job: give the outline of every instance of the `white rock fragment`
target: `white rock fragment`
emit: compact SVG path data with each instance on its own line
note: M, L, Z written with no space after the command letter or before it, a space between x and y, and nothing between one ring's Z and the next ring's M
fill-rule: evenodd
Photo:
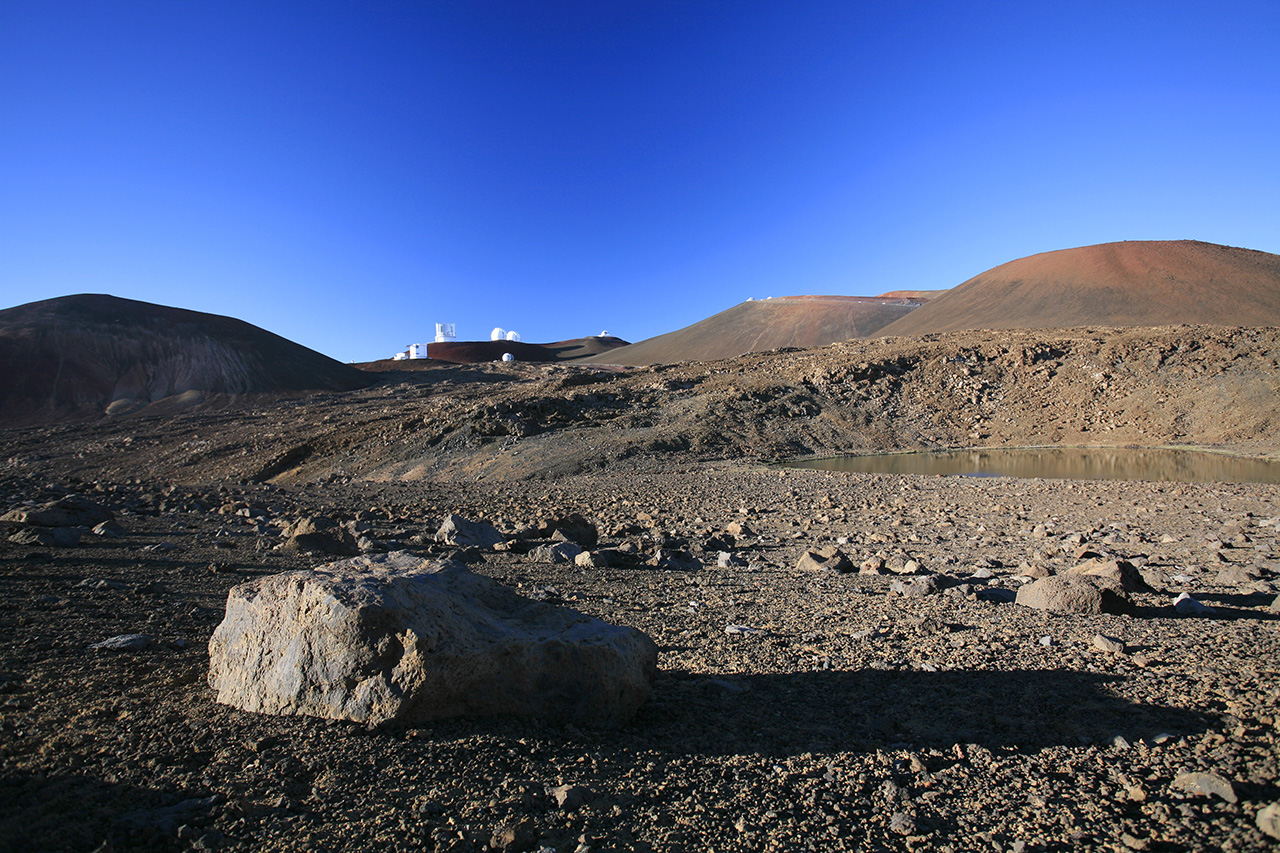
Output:
M124 652L141 651L146 649L151 644L152 639L149 635L141 634L125 634L115 636L91 645L89 649L98 650Z
M1181 615L1211 615L1216 613L1215 609L1200 602L1188 593L1183 592L1175 599L1174 606L1177 613Z

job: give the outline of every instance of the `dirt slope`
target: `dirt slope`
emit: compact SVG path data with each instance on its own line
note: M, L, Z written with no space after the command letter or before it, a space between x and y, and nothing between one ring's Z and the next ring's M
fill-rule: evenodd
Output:
M919 310L879 329L877 335L917 335L969 329L1009 329L1062 328L1091 325L1146 326L1198 323L1245 326L1280 325L1280 255L1195 241L1135 241L1095 245L1034 255L998 266L929 301Z
M198 404L208 395L280 392L294 390L350 390L368 385L371 379L355 369L240 320L103 295L85 294L40 301L0 312L0 426L88 419L134 411L150 404L168 400L169 408Z
M637 365L730 358L747 353L789 347L808 348L869 335L918 307L923 300L894 297L809 296L791 296L745 302L684 328L582 361L586 362Z

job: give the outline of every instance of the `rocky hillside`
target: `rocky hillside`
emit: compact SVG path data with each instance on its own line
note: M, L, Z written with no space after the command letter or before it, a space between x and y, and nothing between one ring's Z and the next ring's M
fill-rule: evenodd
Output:
M11 455L31 454L45 470L122 476L133 470L184 483L225 478L285 482L339 479L474 481L551 477L594 470L647 470L673 459L774 461L796 456L956 447L1054 445L1191 445L1262 455L1280 454L1280 329L1170 328L956 333L919 339L853 341L810 350L749 355L737 359L625 370L519 363L436 367L429 371L388 373L383 383L360 392L314 396L306 405L263 402L253 408L101 424L91 431L56 427L8 436Z
M127 413L164 401L169 411L201 404L210 396L305 390L345 391L368 385L369 377L355 369L240 320L108 296L85 294L47 300L0 311L0 426L88 419Z

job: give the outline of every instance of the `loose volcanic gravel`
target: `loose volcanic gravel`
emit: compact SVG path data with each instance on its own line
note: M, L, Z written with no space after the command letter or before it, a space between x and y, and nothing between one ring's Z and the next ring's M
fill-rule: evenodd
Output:
M9 850L862 850L1263 850L1275 845L1264 810L1277 801L1278 620L1277 486L952 478L851 474L673 461L663 470L480 484L337 482L290 485L177 485L140 478L45 475L26 458L0 470L0 510L79 494L114 512L121 536L84 535L78 547L41 546L0 540L0 849ZM207 684L208 642L233 585L265 574L320 565L338 557L281 549L283 527L300 517L328 516L373 548L445 556L432 534L447 513L491 521L511 539L520 527L575 511L596 523L603 548L635 557L616 569L536 562L518 548L460 555L477 571L520 590L648 633L660 645L660 670L650 699L627 725L587 731L514 718L452 720L417 729L376 729L310 718L261 716L217 705ZM1089 553L1130 561L1152 590L1133 594L1135 615L1068 615L1035 610L1007 600L1032 577L1071 569ZM851 572L798 568L806 549L838 547ZM641 561L659 548L693 553L700 566L664 571ZM1173 601L1185 591L1213 612L1180 616ZM119 650L91 646L127 634Z

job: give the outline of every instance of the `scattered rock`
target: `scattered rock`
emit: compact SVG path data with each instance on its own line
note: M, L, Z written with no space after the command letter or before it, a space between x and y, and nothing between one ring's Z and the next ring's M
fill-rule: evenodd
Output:
M404 551L341 561L309 571L267 576L231 589L225 617L210 639L210 681L219 701L245 710L276 714L299 714L363 722L413 724L454 716L509 714L591 725L613 725L627 720L647 698L656 670L657 653L655 643L636 629L614 626L564 607L532 601L453 562L429 563Z
M864 560L860 565L859 570L859 574L879 575L884 574L885 562L882 558L876 557L871 557Z
M27 545L37 545L48 547L68 548L79 546L82 532L80 528L66 527L26 527L11 535L9 541L16 544Z
M1229 803L1236 803L1238 798L1231 782L1218 774L1206 772L1185 772L1178 775L1173 781L1171 787L1175 790L1203 796L1216 796Z
M1234 565L1225 567L1218 572L1214 583L1230 586L1245 586L1264 577L1258 568Z
M489 844L490 849L505 851L512 853L518 853L532 848L537 839L535 824L531 819L526 818L505 824L496 829L491 838Z
M558 809L565 811L575 811L592 798L591 792L586 786L571 784L547 788L547 794L553 798Z
M913 578L911 581L894 580L889 591L907 598L920 598L940 592L940 586L936 577L932 576Z
M1099 633L1094 635L1092 642L1093 648L1104 653L1115 654L1123 654L1126 650L1126 645L1122 640L1104 635Z
M556 564L570 563L584 550L577 544L570 541L563 541L550 544L545 544L535 547L529 554L530 559L540 562Z
M668 571L694 571L702 569L702 563L694 554L686 550L662 550L649 561L649 565Z
M827 546L819 548L806 550L799 559L796 565L797 569L804 571L831 571L845 573L853 571L853 565L846 555L836 546Z
M736 554L726 551L722 551L717 554L716 561L716 565L721 568L737 568L749 566L748 560Z
M92 527L92 533L100 537L110 539L119 538L125 535L126 531L121 525L114 521L107 520L99 523Z
M574 559L575 565L582 568L607 568L622 567L632 564L634 558L616 549L600 549L593 551L584 551L576 555Z
M481 521L471 521L455 514L450 514L444 520L435 535L436 542L463 547L474 547L482 549L492 549L494 545L504 541L503 535L491 524Z
M1274 802L1257 812L1255 820L1258 829L1267 835L1280 841L1280 802Z
M98 503L77 495L70 495L55 501L44 503L34 507L11 510L0 517L0 522L9 522L40 527L58 528L65 527L83 527L90 528L101 522L112 520L113 514Z

